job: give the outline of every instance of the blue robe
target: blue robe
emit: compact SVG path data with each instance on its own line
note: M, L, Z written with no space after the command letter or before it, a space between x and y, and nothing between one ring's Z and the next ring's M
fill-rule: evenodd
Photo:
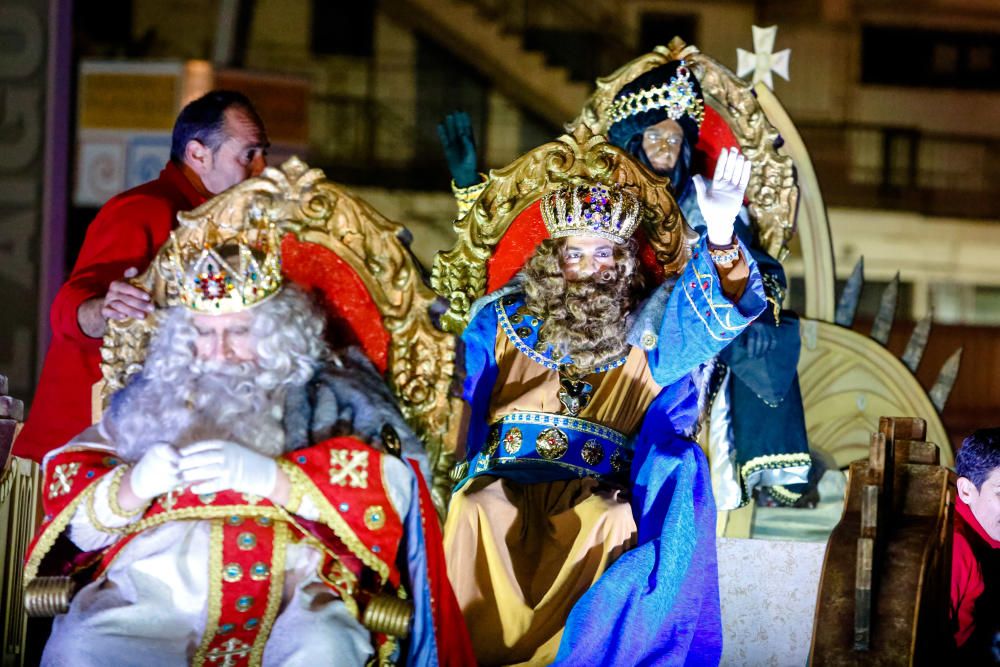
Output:
M725 297L704 240L700 241L680 278L660 286L643 306L629 329L628 342L645 350L653 379L661 388L646 413L638 432L629 436L633 457L630 475L633 512L638 530L638 546L620 557L578 601L568 619L555 664L574 665L718 664L721 654L721 628L715 544L716 515L706 459L693 438L700 413L699 396L704 384L705 366L767 307L759 270L745 247L740 247L751 271L743 296L734 304ZM487 414L498 371L495 356L498 319L496 308L484 307L476 314L463 335L464 359L463 396L471 408L466 460L473 461L485 445L489 429ZM536 473L535 481L542 482L578 474L555 467ZM505 475L502 467L477 472L472 466L458 488L478 474ZM519 470L517 480L524 483L527 470Z

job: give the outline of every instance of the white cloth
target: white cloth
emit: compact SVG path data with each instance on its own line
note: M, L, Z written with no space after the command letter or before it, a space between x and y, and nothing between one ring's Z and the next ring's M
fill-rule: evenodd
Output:
M175 521L144 531L123 548L106 572L75 595L67 614L56 617L41 663L48 667L133 667L187 665L200 644L206 621L209 580L210 523L204 521ZM306 665L310 667L363 665L373 652L370 634L316 575L322 553L303 542L287 546L284 590L281 606L263 653L263 665ZM411 502L412 471L401 461L391 456L383 456L383 479L395 511L404 517ZM82 506L70 521L70 537L81 549L90 550L111 544L117 537L94 528ZM97 485L94 507L98 520L116 527L128 522L112 514L107 499L110 476ZM317 508L306 499L297 512L302 518L317 519Z

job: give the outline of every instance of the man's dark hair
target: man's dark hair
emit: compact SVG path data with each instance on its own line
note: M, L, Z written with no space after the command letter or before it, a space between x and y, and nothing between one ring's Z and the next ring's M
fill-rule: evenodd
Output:
M186 147L189 141L196 140L206 146L214 153L225 140L224 123L226 110L232 107L242 108L259 126L264 126L253 105L247 97L239 92L227 90L216 90L208 93L186 105L176 119L172 135L171 160L177 164L182 164Z
M985 481L995 469L1000 468L1000 427L977 430L965 439L956 456L956 471L958 476L967 478L980 490Z

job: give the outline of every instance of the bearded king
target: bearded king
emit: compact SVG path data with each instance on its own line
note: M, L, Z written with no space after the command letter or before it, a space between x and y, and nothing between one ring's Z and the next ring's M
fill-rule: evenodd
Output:
M635 230L642 215L641 203L626 190L595 183L567 186L542 198L539 209L548 234L511 284L479 301L464 335L462 394L469 407L466 455L444 529L448 571L481 664L635 665L640 664L717 664L722 650L715 540L716 515L706 458L694 439L709 362L765 309L766 300L755 261L732 231L749 177L750 164L735 151L720 158L713 181L700 183L699 194L708 227L681 275L660 285L643 301Z

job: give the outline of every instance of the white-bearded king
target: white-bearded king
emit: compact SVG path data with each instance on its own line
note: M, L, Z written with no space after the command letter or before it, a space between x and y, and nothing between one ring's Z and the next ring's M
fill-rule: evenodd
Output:
M67 613L57 617L41 662L46 665L100 666L115 665L362 665L378 660L417 665L465 664L470 658L467 636L445 576L436 517L420 472L419 447L373 367L357 354L332 356L324 341L324 319L307 294L282 282L277 252L234 241L176 259L176 281L181 303L162 312L142 372L115 396L100 422L45 458L44 523L28 555L25 578L66 573L84 581Z

